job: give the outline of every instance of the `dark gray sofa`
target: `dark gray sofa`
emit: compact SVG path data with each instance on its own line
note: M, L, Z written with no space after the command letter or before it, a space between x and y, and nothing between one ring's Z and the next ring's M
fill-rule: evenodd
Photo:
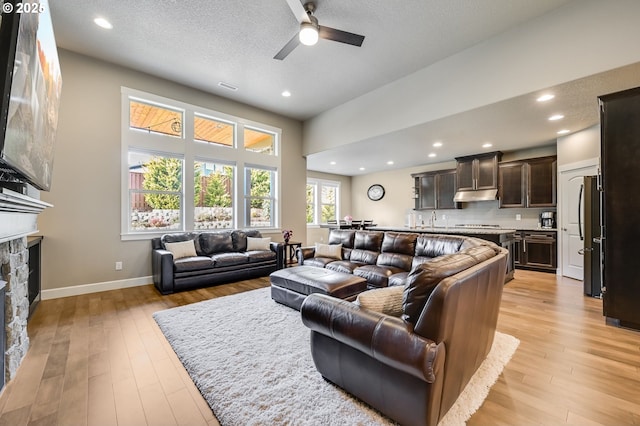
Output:
M225 282L243 280L268 275L284 266L284 243L271 242L269 250L253 250L247 251L247 237L261 238L260 232L256 230L224 230L219 231L187 232L168 234L152 239L152 270L154 285L163 294L169 294L178 291L219 284ZM186 257L175 259L171 251L166 250L166 243L182 242L194 240L196 256Z

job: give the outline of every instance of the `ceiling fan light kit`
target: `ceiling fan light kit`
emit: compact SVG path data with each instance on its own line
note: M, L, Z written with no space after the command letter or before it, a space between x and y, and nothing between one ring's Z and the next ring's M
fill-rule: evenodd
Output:
M324 26L320 26L317 19L313 14L316 9L315 2L308 2L302 5L299 0L286 0L292 12L300 24L300 30L273 58L281 61L294 50L300 43L311 46L316 44L319 38L329 40L360 47L364 40L364 36L332 28Z
M314 26L314 22L308 23L304 21L301 25L301 28L299 34L299 39L301 43L308 46L312 46L316 44L319 38L317 23Z

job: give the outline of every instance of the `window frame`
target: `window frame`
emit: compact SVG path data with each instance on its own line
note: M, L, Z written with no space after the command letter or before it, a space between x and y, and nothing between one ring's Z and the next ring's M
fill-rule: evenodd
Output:
M327 223L321 221L322 217L322 206L324 205L322 202L322 191L323 187L330 187L335 188L336 192L335 208L336 214L335 220L339 220L340 216L340 206L341 186L341 182L339 181L330 180L314 178L307 178L307 185L315 185L314 204L314 219L313 223L307 223L307 226L317 226L326 225ZM306 185L305 187L305 197L306 195Z
M194 161L224 164L233 164L235 168L233 195L233 229L240 228L245 223L244 206L244 170L247 165L275 170L275 181L272 217L272 226L255 228L265 232L273 232L279 229L280 221L281 201L279 196L281 189L281 142L282 130L276 127L191 104L122 86L121 93L121 240L131 240L148 239L170 232L194 231L195 227L195 184L186 184L194 181ZM181 215L182 219L182 229L167 231L133 231L129 229L130 222L128 159L129 150L152 152L165 156L183 158L183 175ZM155 105L172 110L183 111L182 137L172 136L143 131L130 127L129 100ZM234 124L234 147L195 140L195 115ZM274 154L267 154L244 150L244 127L274 135Z

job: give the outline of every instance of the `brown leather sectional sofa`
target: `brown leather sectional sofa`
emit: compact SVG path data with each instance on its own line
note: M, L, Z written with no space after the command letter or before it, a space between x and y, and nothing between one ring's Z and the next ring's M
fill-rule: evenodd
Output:
M333 232L330 241L339 240L346 244L343 260L329 260L312 256L313 252L308 249L300 262L328 268L352 268L354 274L366 275L374 292L388 291L377 287L401 285L402 311L401 316L393 316L366 308L354 303L321 294L311 294L302 302L301 312L303 323L311 329L311 350L315 365L322 376L403 425L435 425L449 410L489 352L493 343L506 271L508 251L490 242L457 236L421 235L388 232L383 235L359 236ZM410 270L406 271L398 265L407 263L412 240L415 244ZM375 255L372 243L382 237L375 264L372 260ZM365 253L369 256L369 263L362 262Z

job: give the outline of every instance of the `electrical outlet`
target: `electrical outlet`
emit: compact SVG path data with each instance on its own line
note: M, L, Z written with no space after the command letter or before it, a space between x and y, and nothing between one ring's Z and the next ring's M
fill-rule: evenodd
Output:
M115 263L115 270L119 270L118 271L123 269L123 263L120 261L116 262Z
M446 220L447 218L445 214L442 215L442 220Z
M521 214L516 214L516 220L519 221L521 220Z

